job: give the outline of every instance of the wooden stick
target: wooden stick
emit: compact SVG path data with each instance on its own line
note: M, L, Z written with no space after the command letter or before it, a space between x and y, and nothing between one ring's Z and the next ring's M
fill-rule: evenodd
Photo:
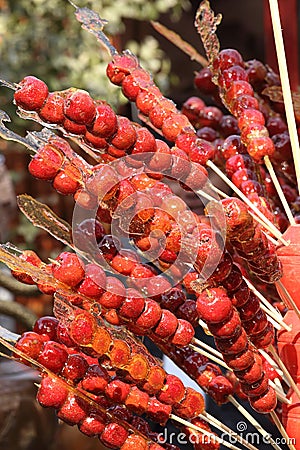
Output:
M195 430L200 432L206 436L210 437L213 443L215 440L228 448L232 450L239 450L241 449L228 442L224 440L218 436L205 430L200 427L193 424L184 419L173 414L170 414L170 419L178 422L187 427Z
M269 385L273 388L276 393L278 400L283 403L290 405L293 402L287 398L284 392L282 392L280 388L271 380L269 378Z
M293 309L297 315L300 320L300 312L295 302L281 281L282 280L280 280L275 283L278 288L279 286L279 291L282 293L286 300L285 304L289 309Z
M231 395L227 397L229 398L228 399L238 410L257 430L265 439L268 439L273 448L277 450L282 450L270 436L270 435L259 423L235 398Z
M151 25L153 26L155 30L167 39L187 55L193 60L197 61L201 66L206 67L208 66L208 62L206 58L199 54L197 50L190 44L183 40L180 35L173 31L169 29L160 23L156 21L151 21Z
M291 387L295 392L297 396L299 399L300 401L300 391L294 380L290 374L288 370L283 362L280 358L272 344L269 347L269 351L270 351L273 357L280 368L283 372L289 382L289 383Z
M288 219L291 225L295 225L296 223L291 211L290 207L283 192L282 188L278 180L277 176L275 172L272 164L270 160L269 156L264 156L264 161L269 173L276 190Z
M266 218L260 210L247 198L245 194L243 194L225 174L211 161L207 161L207 166L211 168L216 174L220 176L221 179L226 182L230 188L247 204L263 222L265 228L269 229L271 233L286 246L290 244L282 237L282 234L270 220Z
M293 440L295 442L295 438L292 439L288 434L287 433L274 410L270 413L270 415L274 422L277 428L285 440L286 443L290 450L297 450L291 441Z
M218 358L209 352L198 347L193 345L194 344L189 344L189 347L195 351L205 356L209 359L213 361L223 367L227 369L228 369L228 367L224 361Z
M221 359L222 359L222 355L221 352L220 352L211 346L207 344L196 338L194 338L193 341L199 346L209 351L216 356Z
M274 360L272 358L265 350L261 349L259 349L259 351L261 354L267 361L277 373L280 377L282 377L284 376L283 372L278 366ZM287 385L290 386L288 382L287 381Z
M280 324L282 328L287 329L285 330L291 332L291 328L283 321L283 318L279 313L270 303L255 287L248 279L243 276L243 278L246 283L251 291L258 297L261 302L261 306L264 311Z
M235 432L229 427L224 424L216 418L208 413L207 412L203 412L203 413L199 415L199 417L211 424L213 426L233 437L240 443L251 450L259 450L255 446L250 443L237 433Z
M277 0L269 0L270 9L276 50L283 96L285 106L287 123L288 127L295 169L298 187L298 191L300 194L300 161L299 142L292 98L289 77L285 53L281 24L279 9Z

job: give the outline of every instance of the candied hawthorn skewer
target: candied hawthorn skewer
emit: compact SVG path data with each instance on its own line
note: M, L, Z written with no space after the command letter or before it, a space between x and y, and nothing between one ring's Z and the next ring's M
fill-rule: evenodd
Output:
M197 309L200 316L207 323L209 330L215 338L217 347L221 352L226 363L234 372L237 377L241 382L241 389L247 396L252 407L259 412L268 413L276 407L277 400L275 390L269 385L267 375L263 371L262 361L255 348L248 342L247 335L242 326L239 316L225 290L220 288L214 288L203 291L197 298ZM250 375L256 362L257 366L257 374L250 380Z

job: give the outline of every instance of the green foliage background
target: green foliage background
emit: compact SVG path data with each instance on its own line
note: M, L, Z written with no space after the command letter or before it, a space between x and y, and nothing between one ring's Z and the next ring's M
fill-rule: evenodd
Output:
M66 0L0 0L0 76L5 79L17 82L27 75L32 74L46 81L51 90L60 90L72 86L86 89L96 98L104 98L116 106L120 101L119 89L114 88L106 79L105 70L109 57L93 36L81 28L74 15L74 7ZM188 0L155 0L151 1L139 0L97 0L85 1L79 0L76 4L80 7L88 7L94 10L103 18L109 21L105 31L111 35L121 37L125 30L124 19L147 20L158 19L160 14L166 12L176 19L189 4ZM167 88L170 65L168 60L159 48L156 40L151 36L146 36L143 42L123 42L125 48L129 48L137 53L141 60L141 64L152 72L161 86Z

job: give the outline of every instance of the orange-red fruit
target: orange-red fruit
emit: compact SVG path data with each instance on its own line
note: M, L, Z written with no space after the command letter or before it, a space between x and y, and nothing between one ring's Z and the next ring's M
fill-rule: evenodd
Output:
M183 319L178 319L178 326L176 331L171 341L174 345L178 346L183 347L189 344L192 340L194 336L195 332L193 326L187 321Z
M73 320L70 325L70 335L72 339L76 342L76 344L82 345L86 345L91 344L96 327L96 322L92 315L86 312L82 311L82 313L78 314Z
M108 77L112 83L120 85L124 79L126 75L130 74L132 71L138 67L138 62L135 56L130 54L119 54L115 55L112 61L108 64L106 72Z
M99 438L103 444L109 448L113 449L117 449L121 447L124 443L128 437L128 433L124 427L116 423L112 422L105 426L105 428Z
M176 403L179 403L184 398L185 394L185 388L182 382L177 376L173 375L168 375L167 374L165 383L160 393L159 393L157 397L161 402L172 405Z
M68 354L64 347L60 344L53 341L49 341L45 343L45 344L43 349L41 353L38 357L38 362L44 366L48 369L55 373L59 373L64 366L68 356Z
M34 332L26 332L22 334L22 335L18 340L15 345L16 349L20 350L28 356L36 360L42 351L44 347L45 341L44 337Z
M155 335L159 336L161 338L165 338L169 337L174 334L176 330L178 325L178 321L175 315L171 312L163 308L161 317L159 322L157 326L154 331Z
M26 76L19 84L18 88L14 94L14 99L17 105L18 106L26 110L33 111L38 111L43 105L48 95L48 88L46 84L41 80L33 76Z
M96 106L96 114L95 119L92 126L90 130L93 134L102 138L107 138L113 135L117 130L118 125L117 118L116 114L110 106L104 102L102 102Z
M93 364L87 369L81 382L81 385L83 389L96 395L98 395L104 391L108 383L109 378L106 372L103 368L96 364Z
M229 318L232 311L232 304L230 299L223 288L213 288L202 292L197 298L197 311L200 318L209 323L214 323L221 322Z
M30 162L28 168L30 173L36 178L49 181L53 179L61 168L64 160L63 154L56 148L52 145L48 144L43 145L45 146L41 146Z
M122 116L118 116L118 127L117 131L115 135L111 141L111 145L112 144L119 149L126 150L133 146L136 140L137 136L136 130L135 129L128 118Z
M49 376L45 376L47 377L42 378L39 389L37 395L37 399L40 404L44 407L51 407L57 409L61 407L65 401L68 395L68 391L65 385L57 378L52 378Z
M63 195L70 195L74 194L78 190L80 186L81 174L75 165L71 164L66 164L57 174L54 178L52 184L53 188Z
M96 113L96 109L94 101L86 91L78 89L68 95L65 101L64 108L64 114L71 120L78 124L87 125L91 123L95 117Z
M70 425L76 425L86 417L86 409L87 405L84 401L75 395L70 394L62 406L59 410L57 414L58 418L59 418Z
M59 124L63 123L65 117L64 112L64 99L63 95L59 92L50 92L45 102L39 112L39 115L42 120L46 122L55 124Z
M99 413L95 412L91 412L88 416L83 419L78 426L79 430L84 434L91 437L99 435L104 430L105 426L105 419Z
M198 392L193 389L188 387L186 390L185 398L177 405L175 407L176 413L181 417L187 419L191 419L201 414L204 410L205 405L203 396Z
M57 263L52 263L52 273L55 278L71 287L77 286L84 277L85 273L84 267L82 262L75 253L67 252L62 252L56 259Z

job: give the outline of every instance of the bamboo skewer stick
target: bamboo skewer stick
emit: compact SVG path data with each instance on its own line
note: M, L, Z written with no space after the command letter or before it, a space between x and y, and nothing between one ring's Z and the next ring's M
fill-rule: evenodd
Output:
M291 328L283 321L283 318L279 313L270 303L255 287L248 279L243 276L243 278L246 283L251 291L258 297L261 302L261 306L264 311L280 324L285 330L290 332Z
M285 365L276 352L276 351L272 345L271 346L270 344L269 349L273 357L280 368L283 372L289 382L289 383L291 387L295 392L297 396L299 399L300 401L300 391L297 385L292 377L289 372Z
M279 70L281 82L287 122L289 132L294 163L298 187L298 191L300 194L300 161L299 142L297 128L296 124L292 97L285 53L279 9L277 0L269 0L270 9L276 50Z
M295 302L281 281L280 280L276 282L276 285L277 287L284 297L286 301L285 303L288 308L294 310L300 320L300 312Z
M207 351L192 344L189 344L189 347L195 351L199 353L223 367L227 369L228 369L228 367L227 365L222 359L218 358L211 353Z
M229 400L237 409L257 430L264 438L265 439L269 440L270 444L276 450L283 450L278 445L270 436L270 435L259 423L233 396L229 396L228 398Z
M296 449L292 442L290 437L287 433L274 410L270 414L270 415L274 422L277 428L285 440L286 443L290 450L296 450Z
M211 161L207 161L207 166L211 168L224 182L228 184L228 185L255 213L263 222L265 227L271 231L273 235L285 245L287 246L288 242L282 237L282 234L270 220L266 218L260 210L248 199L246 195L242 193L226 175Z
M212 443L215 440L228 448L232 450L240 450L240 448L236 447L236 446L209 432L205 430L198 426L191 423L186 420L179 417L173 414L171 414L169 418L178 422L187 427L203 433L203 435L207 436L212 439Z
M275 172L272 164L269 157L265 155L264 160L264 161L269 173L276 190L288 219L291 225L295 225L296 223L284 194Z
M232 437L233 437L240 443L251 450L257 450L257 447L254 446L237 433L235 432L229 427L224 424L213 416L206 412L203 413L198 416L220 430L225 432Z

